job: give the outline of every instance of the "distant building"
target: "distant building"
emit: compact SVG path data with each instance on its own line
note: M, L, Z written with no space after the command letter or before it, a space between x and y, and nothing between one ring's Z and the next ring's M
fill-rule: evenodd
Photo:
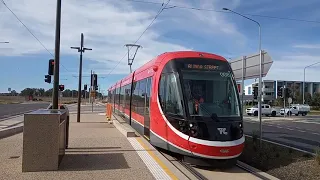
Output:
M278 89L284 86L284 85L292 90L293 94L297 93L298 91L301 95L303 90L302 88L303 86L303 81L293 81L273 80L263 80L262 83L262 100L266 103L271 102L278 98L278 94L277 93ZM305 90L306 94L308 92L312 95L318 92L320 93L320 82L305 82ZM258 86L258 82L257 82L252 83L252 84L245 86L245 95L248 96L252 96L253 87Z

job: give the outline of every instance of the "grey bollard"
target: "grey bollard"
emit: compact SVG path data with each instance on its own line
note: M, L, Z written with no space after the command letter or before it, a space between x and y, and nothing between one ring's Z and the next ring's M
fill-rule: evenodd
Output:
M24 115L23 147L22 164L22 172L50 171L54 170L58 170L59 165L65 153L66 141L66 128L67 118L66 111L59 110L44 109L31 112Z

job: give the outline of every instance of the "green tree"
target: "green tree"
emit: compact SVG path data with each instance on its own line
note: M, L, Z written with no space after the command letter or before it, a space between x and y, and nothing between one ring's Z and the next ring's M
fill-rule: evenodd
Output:
M22 96L29 96L34 94L35 90L34 88L26 88L22 90L20 94Z
M307 92L306 94L305 92L305 103L311 105L312 103L312 98L311 94Z
M278 106L283 107L283 99L281 98L277 98L274 103L275 106Z
M17 96L19 94L14 90L12 90L11 93L12 96Z
M52 96L53 89L51 89L53 88L49 89L47 91L46 90L44 94L47 98L48 97Z
M38 95L41 96L45 96L45 89L43 88L39 88L38 91Z
M320 108L320 93L315 93L312 98L312 100L311 105L317 107L315 108Z
M302 103L302 98L303 100L301 93L298 91L296 91L293 98L293 102L296 103Z
M71 97L75 97L74 98L78 97L78 91L74 90L72 90L72 92ZM87 97L88 97L88 96L87 95Z
M62 93L64 98L65 97L71 97L72 95L72 91L69 89L64 90Z

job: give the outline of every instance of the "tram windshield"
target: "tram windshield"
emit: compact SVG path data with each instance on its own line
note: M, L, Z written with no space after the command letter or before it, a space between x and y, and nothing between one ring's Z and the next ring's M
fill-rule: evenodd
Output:
M181 71L183 79L183 84L185 95L188 103L187 106L188 107L190 116L212 117L213 116L221 117L240 116L240 110L239 103L237 97L237 89L234 83L233 78L233 73L229 71L218 71L188 70L185 69Z

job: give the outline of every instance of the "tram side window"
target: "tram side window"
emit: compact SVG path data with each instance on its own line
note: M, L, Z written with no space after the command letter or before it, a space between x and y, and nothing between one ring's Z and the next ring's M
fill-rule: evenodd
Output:
M151 95L151 89L152 79L150 76L148 79L147 77L146 92L146 107L145 105L146 109L146 114L144 115L149 115L150 108L149 107Z
M138 101L139 93L139 86L140 82L138 81L139 82L134 82L132 98L132 111L137 112Z
M151 95L152 93L151 94L152 90L152 79L153 81L152 77L149 77L147 89L148 94L149 92L149 96L151 99Z
M164 110L165 100L165 81L166 75L164 74L162 74L160 78L159 89L159 98L160 104L163 110Z
M110 103L111 101L111 91L108 91L108 93L107 102Z
M145 97L146 85L146 79L141 80L138 82L140 82L139 89L139 95L137 101L138 99L137 109L137 113L141 115L144 115L145 100L144 95Z
M120 106L121 106L122 101L121 103L122 99L121 90L121 87L117 90L119 90L118 95L119 93L119 103L118 101L119 105ZM120 107L119 108L120 111Z
M124 86L122 86L120 90L120 101L121 107L124 107Z
M116 88L116 104L119 105L120 96L119 95L120 91L119 93L120 88Z
M115 93L114 96L114 103L117 104L117 98L118 100L117 95L117 87L114 92Z
M124 112L123 108L124 110L125 100L125 95L124 91L125 89L124 88L126 87L122 86L121 89L121 97L122 95L121 104L122 109Z
M129 110L130 108L130 102L131 95L131 91L130 87L131 89L131 84L129 84L125 86L125 108Z
M115 89L113 89L112 94L112 101L114 105L115 102Z

